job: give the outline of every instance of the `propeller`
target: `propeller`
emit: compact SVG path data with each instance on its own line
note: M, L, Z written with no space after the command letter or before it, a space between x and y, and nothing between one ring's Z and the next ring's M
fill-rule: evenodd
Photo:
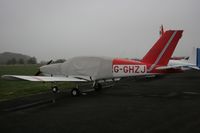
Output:
M35 76L38 76L42 73L39 69L36 74L35 72Z
M40 68L37 72L36 74L35 72L35 76L39 76L42 72L41 73ZM51 60L45 64L48 65L52 63L53 61L54 60Z
M48 61L46 65L48 65L52 63L53 61L54 60L50 60L49 63Z

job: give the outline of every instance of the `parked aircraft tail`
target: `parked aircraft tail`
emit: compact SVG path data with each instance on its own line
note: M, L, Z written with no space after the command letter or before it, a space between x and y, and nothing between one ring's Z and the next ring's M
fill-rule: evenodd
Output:
M199 67L200 69L200 48L197 48L196 51L196 63L197 67Z
M154 45L143 58L142 61L143 62L144 62L151 65L149 69L149 71L153 70L157 65L162 66L166 66L168 64L169 60L173 53L179 40L181 37L182 36L183 30L168 30L167 32L166 30Z
M195 64L198 68L199 67L200 69L200 48L193 47L192 50L191 55L189 57L189 61L188 59L189 63Z

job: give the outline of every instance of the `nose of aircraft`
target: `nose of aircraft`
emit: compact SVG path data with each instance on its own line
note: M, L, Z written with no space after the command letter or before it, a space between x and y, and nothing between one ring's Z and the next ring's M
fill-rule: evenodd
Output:
M45 75L61 75L60 70L60 64L51 64L49 65L45 65L41 67L40 66L40 71Z

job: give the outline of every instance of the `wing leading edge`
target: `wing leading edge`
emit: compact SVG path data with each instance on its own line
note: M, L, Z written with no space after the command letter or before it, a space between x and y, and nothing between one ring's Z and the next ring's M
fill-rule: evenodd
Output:
M37 81L44 82L87 82L87 80L83 79L81 79L73 77L66 77L62 76L64 77L60 76L61 77L57 76L56 77L44 76L31 76L15 75L3 75L2 78L8 80L21 80L30 81L39 82Z

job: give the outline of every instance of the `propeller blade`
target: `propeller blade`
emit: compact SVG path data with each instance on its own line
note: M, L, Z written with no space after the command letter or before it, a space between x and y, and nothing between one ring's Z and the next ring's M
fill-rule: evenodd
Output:
M39 69L36 74L34 75L37 76L38 76L42 73ZM48 61L46 65L48 65L52 63L53 61L54 60L50 60L49 63Z
M41 73L40 69L35 75L35 76L39 76Z
M48 65L52 63L53 61L54 60L50 60L46 65Z

